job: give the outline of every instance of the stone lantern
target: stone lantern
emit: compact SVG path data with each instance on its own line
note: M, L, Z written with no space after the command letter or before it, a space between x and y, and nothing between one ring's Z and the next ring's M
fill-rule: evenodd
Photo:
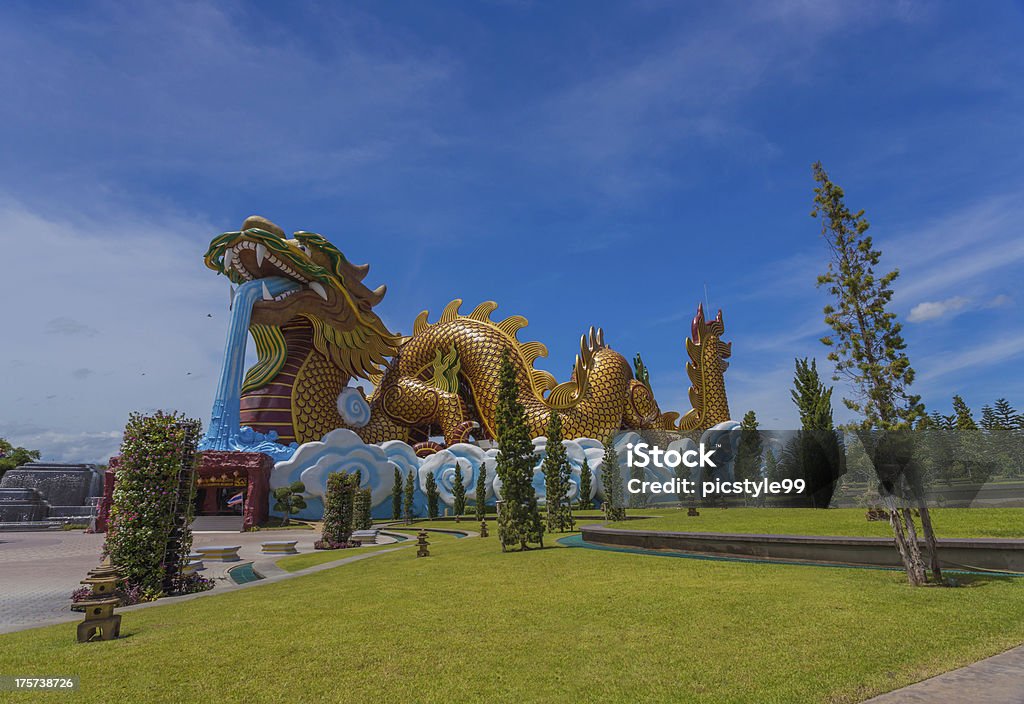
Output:
M85 620L77 626L77 642L88 642L98 635L100 640L111 640L119 637L121 616L113 613L120 600L114 593L120 578L118 569L105 560L101 565L89 571L87 578L79 582L91 588L91 593L86 599L75 604L84 610Z
M417 539L417 557L426 557L430 556L428 546L430 544L427 539L427 530L420 530Z
M482 520L480 523L480 537L484 538L488 537L489 533L488 532L488 528L486 520Z

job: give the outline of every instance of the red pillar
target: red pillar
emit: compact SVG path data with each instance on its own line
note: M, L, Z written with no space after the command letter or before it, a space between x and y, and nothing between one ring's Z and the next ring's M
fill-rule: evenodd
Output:
M97 513L95 523L95 531L98 533L105 533L108 527L114 487L116 477L115 474L116 469L119 464L119 456L110 459L103 478L104 482L103 495L97 505Z

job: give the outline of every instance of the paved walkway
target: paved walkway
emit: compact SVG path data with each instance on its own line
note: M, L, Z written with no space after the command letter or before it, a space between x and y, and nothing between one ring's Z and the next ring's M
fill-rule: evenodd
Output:
M995 656L868 700L865 704L1024 704L1024 645Z
M72 531L0 532L0 634L57 621L78 619L81 615L70 611L70 596L90 569L99 564L104 535ZM254 561L265 567L269 561L261 552L260 543L273 540L297 540L299 552L311 552L319 534L311 530L276 530L247 533L229 532L195 532L193 543L194 547L217 545L242 545L239 554L243 561ZM218 582L215 593L227 586L236 586L226 576L227 569L242 563L218 563L207 561L202 575Z

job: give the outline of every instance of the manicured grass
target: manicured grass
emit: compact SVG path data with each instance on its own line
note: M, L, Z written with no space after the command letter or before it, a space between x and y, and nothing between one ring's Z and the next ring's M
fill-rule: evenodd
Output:
M276 517L272 517L264 524L259 527L260 531L277 530L312 530L316 527L312 524L293 519L286 525L282 524L282 519Z
M377 545L368 545L357 548L348 548L340 550L321 550L283 557L275 562L276 566L288 572L296 572L313 566L344 559L353 555L416 543L415 539L408 541ZM455 539L448 536L432 536L429 538L432 545L436 539Z
M699 508L700 516L690 517L685 509L671 507L657 509L627 510L629 516L643 515L656 517L643 520L632 520L610 524L617 528L639 530L682 531L686 532L792 534L841 536L892 537L891 527L887 521L867 522L864 509L813 509ZM936 535L941 538L991 537L998 538L1024 538L1024 508L933 508L931 513Z
M433 537L432 558L416 559L414 550L400 550L295 579L123 614L122 640L76 645L73 623L0 636L0 672L81 676L76 702L140 701L295 702L623 702L650 701L723 702L854 702L1003 650L1024 641L1024 580L989 579L958 589L908 587L899 572L708 562L559 547L502 555L496 539ZM19 694L18 701L52 700L50 693Z

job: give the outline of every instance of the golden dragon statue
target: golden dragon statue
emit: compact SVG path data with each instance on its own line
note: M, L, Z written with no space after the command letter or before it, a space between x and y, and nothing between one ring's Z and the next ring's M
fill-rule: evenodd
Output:
M487 300L463 316L460 299L452 301L433 324L424 310L416 319L410 337L392 333L373 310L385 295L384 285L372 291L362 283L370 267L353 265L322 235L298 231L289 239L281 228L256 215L247 219L240 230L215 237L205 256L206 265L239 285L262 283L262 298L253 304L248 329L256 344L257 362L248 370L241 386L239 422L264 435L273 431L281 443L314 441L335 428L350 427L368 444L400 439L415 445L422 455L444 446L429 439L442 437L446 445L473 438L494 438L500 360L506 351L515 367L521 401L534 437L543 435L552 412L559 412L565 438L604 438L622 429L700 431L730 418L723 376L732 349L720 339L724 331L721 313L707 321L700 305L686 347L692 409L684 415L660 411L644 371L639 380L627 360L605 343L603 330L593 328L582 338L571 379L559 384L550 373L532 365L548 351L540 342L519 342L518 335L528 321L518 314L498 321L490 319L498 304ZM339 408L339 396L353 379L370 381L369 418L357 426L347 424ZM283 292L274 295L265 282L276 282Z

